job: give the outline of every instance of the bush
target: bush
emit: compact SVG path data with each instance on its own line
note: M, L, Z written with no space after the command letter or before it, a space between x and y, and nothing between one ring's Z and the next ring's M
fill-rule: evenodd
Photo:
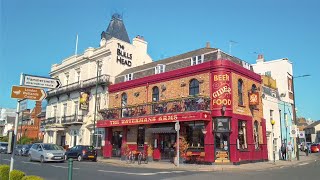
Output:
M9 180L9 175L10 167L7 165L0 165L0 179L3 180Z
M8 142L8 137L6 136L1 136L0 138L0 142Z
M8 180L21 180L25 175L25 173L21 171L17 170L12 170L10 173L10 179Z
M25 176L20 180L44 180L44 179L38 176Z
M19 144L29 144L33 142L34 140L34 139L24 136L20 138L17 142Z

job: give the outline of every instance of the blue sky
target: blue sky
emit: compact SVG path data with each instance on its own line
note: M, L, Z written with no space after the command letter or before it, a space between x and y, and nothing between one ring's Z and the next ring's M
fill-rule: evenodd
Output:
M267 60L288 57L294 64L294 76L306 74L311 74L311 77L295 79L295 87L298 116L314 119L320 119L320 111L317 106L320 99L320 92L319 74L320 62L317 54L320 50L320 10L320 1L312 0L304 2L296 0L270 0L266 1L248 0L227 0L221 1L213 0L181 1L163 0L159 1L141 0L132 1L128 0L92 0L88 1L82 0L57 0L53 1L33 0L24 1L20 0L2 0L0 6L1 19L0 56L0 107L16 108L16 101L10 98L11 85L19 85L19 76L20 72L42 76L47 76L52 64L59 63L65 58L74 54L76 34L79 34L78 52L82 53L87 47L98 47L101 32L106 29L113 13L117 12L122 14L130 39L138 35L143 35L148 42L148 52L154 60L160 59L203 47L208 40L212 46L228 52L230 39L239 43L232 45L232 55L236 56L251 63L255 63L257 53L262 53Z

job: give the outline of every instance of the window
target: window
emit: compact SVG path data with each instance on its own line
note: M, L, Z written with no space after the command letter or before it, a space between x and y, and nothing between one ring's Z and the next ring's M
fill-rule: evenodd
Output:
M144 147L145 137L145 127L143 126L139 126L138 129L137 142L138 148L142 148Z
M159 74L165 72L165 65L160 64L156 66L155 69L155 74Z
M66 116L67 112L67 103L64 103L63 106L63 116Z
M97 103L96 101L97 111L101 110L100 109L100 104L101 100L100 95L97 95Z
M271 71L267 71L266 73L265 71L265 76L271 77Z
M273 120L273 110L270 110L270 121Z
M133 79L133 73L131 73L126 75L125 76L125 80L123 81L129 81Z
M78 114L78 112L79 106L78 108L79 104L78 105L79 102L78 101L74 101L74 108L75 116L79 115Z
M243 83L242 79L239 79L238 82L238 105L243 105Z
M255 92L257 89L256 85L254 84L253 83L251 90L253 92Z
M80 69L77 69L76 72L76 79L79 84L80 82L80 72L81 74Z
M293 91L292 84L292 78L288 77L288 90L292 92Z
M203 63L204 60L203 55L198 55L200 56L195 56L191 58L191 64L192 66L195 65Z
M187 124L186 125L186 135L187 133L186 139L190 147L204 147L204 135L202 131L205 127L203 122L196 122L194 121Z
M121 96L121 104L122 110L121 108L122 113L121 111L122 117L127 117L129 112L128 111L127 107L126 109L127 103L127 94L125 93L124 92Z
M66 86L69 85L69 73L65 73L65 84Z
M95 133L96 138L93 139L97 141L93 143L95 144L94 145L97 147L101 147L102 145L102 140L104 136L105 132L104 128L97 128L96 131L96 135Z
M246 121L239 120L238 123L238 148L241 150L247 149L247 138L246 136L247 132L246 134L247 129L246 125Z
M254 124L254 129L253 127L254 132L252 133L254 133L254 137L255 149L259 149L259 125L258 121L255 121Z
M52 117L57 117L57 106L53 106L53 113Z
M152 93L152 101L154 102L158 102L159 100L159 89L156 85L154 88L153 86Z
M189 88L189 95L190 95L194 96L199 94L199 81L195 79L193 79L190 81Z
M102 65L103 64L99 63L96 65L98 66L97 69L98 73L98 77L102 75Z

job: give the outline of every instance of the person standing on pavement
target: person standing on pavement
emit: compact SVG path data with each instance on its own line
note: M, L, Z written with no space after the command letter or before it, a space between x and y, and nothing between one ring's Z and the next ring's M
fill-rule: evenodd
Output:
M291 161L292 159L293 146L292 145L290 141L289 142L287 146L288 160Z
M282 160L286 160L286 149L287 151L285 143L282 143L281 150Z

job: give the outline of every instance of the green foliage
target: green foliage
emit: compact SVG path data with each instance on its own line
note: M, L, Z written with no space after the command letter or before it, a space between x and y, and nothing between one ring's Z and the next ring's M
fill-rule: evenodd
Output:
M12 170L10 173L10 179L8 180L21 180L25 175L25 173L21 171L17 170Z
M20 180L44 180L44 179L38 176L25 176Z
M10 167L7 165L0 165L0 180L9 180L9 175Z
M6 136L1 136L0 138L0 142L8 142L8 137Z
M24 136L23 137L19 139L17 143L20 144L31 144L34 140L34 139Z

